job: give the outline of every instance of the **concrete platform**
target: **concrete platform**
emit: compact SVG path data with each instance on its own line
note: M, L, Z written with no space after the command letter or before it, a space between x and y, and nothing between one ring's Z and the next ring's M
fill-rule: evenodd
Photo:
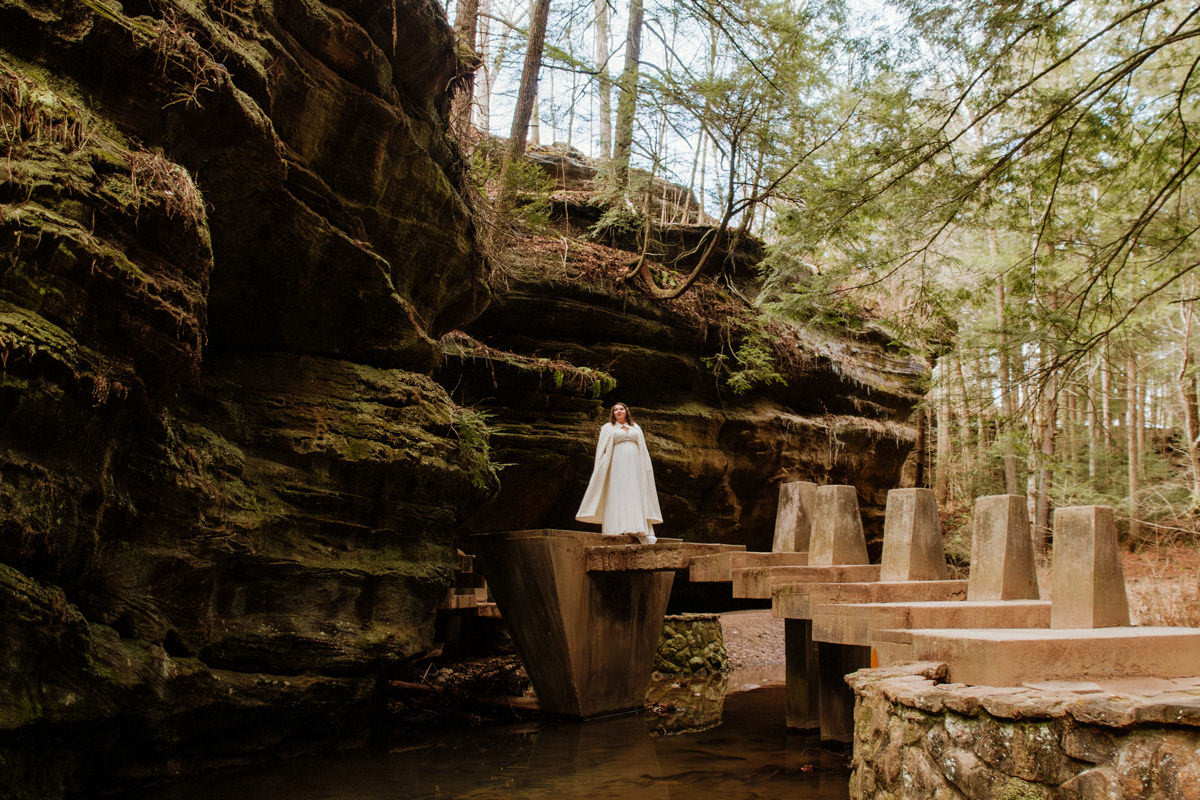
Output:
M931 581L857 582L788 583L775 586L772 591L772 610L775 617L798 619L812 619L813 607L820 605L833 605L843 603L873 603L959 600L965 598L967 588L965 581Z
M957 683L1003 687L1020 686L1029 682L1099 680L1150 677L1167 679L1194 676L1200 663L1200 628L1115 627L1078 629L965 629L961 630L923 629L887 632L887 638L896 643L908 643L913 660L945 662L949 669L949 681Z
M879 581L880 565L858 564L854 565L754 567L733 570L733 596L741 598L767 599L772 597L772 587L784 584L865 582Z
M880 632L897 629L1049 628L1051 601L1033 600L1000 602L951 600L951 601L859 603L831 605L813 604L813 640L850 645L877 647ZM880 667L912 658L884 658L882 653L877 652Z
M481 569L506 620L543 712L583 718L642 708L674 575L686 551L670 545L611 545L622 539L589 532L547 529L474 535L471 539ZM610 570L587 571L596 549L620 549Z
M729 582L733 581L732 570L754 567L785 566L803 566L807 564L807 552L722 552L710 555L705 555L693 558L689 565L689 581L694 582Z
M680 570L687 568L694 559L727 553L744 553L745 547L741 545L676 542L659 542L652 544L603 544L587 547L586 552L586 572L623 572Z

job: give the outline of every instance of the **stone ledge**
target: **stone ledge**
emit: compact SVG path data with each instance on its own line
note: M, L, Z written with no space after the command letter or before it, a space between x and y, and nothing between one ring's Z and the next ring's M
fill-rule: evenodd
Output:
M951 712L969 716L982 711L999 720L1021 720L1070 718L1080 723L1118 729L1140 724L1151 724L1200 728L1200 677L1167 680L1161 679L1031 683L1018 687L973 686L945 682L948 671L947 664L935 662L916 662L885 667L860 670L845 677L855 694L865 698L883 697L891 702L929 713Z
M728 551L743 552L744 546L734 545L672 542L668 543L659 542L654 544L627 544L592 546L586 548L586 572L656 571L670 571L688 568L690 562L697 557Z
M850 799L857 800L896 798L1083 800L1087 798L1154 798L1158 800L1194 800L1200 781L1200 725L1195 724L1194 699L1200 696L1200 678L1085 681L1006 687L971 686L945 682L946 665L928 661L863 670L846 677L856 694Z

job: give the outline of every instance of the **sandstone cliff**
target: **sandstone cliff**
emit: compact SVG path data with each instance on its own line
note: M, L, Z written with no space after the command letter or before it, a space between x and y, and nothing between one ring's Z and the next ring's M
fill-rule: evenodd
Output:
M575 221L516 241L493 282L477 245L474 212L460 154L446 133L445 112L459 67L442 12L432 0L126 0L0 0L0 253L0 638L0 796L55 796L98 780L141 781L265 752L293 753L324 736L337 740L364 733L380 679L432 643L434 608L454 569L454 541L475 530L572 525L605 401L628 401L650 434L670 535L767 547L779 479L854 483L876 513L914 439L907 420L927 367L897 352L878 331L823 333L780 326L759 330L789 382L735 396L724 386L732 356L748 334L745 303L710 281L677 302L653 303L612 278L629 256L629 241L587 242ZM676 233L682 251L703 232L691 224ZM743 248L734 271L741 282L755 256ZM483 437L488 413L495 433L490 458ZM492 462L506 463L499 493Z
M739 543L754 549L771 549L778 483L791 480L854 484L858 489L869 536L879 536L887 490L900 485L901 469L917 438L910 419L928 376L929 363L895 345L879 327L870 323L839 330L799 327L759 317L744 297L755 289L752 264L762 257L761 243L726 237L721 264L678 300L655 301L619 276L638 257L633 236L589 236L589 227L601 214L586 166L575 159L570 172L542 154L548 172L558 178L556 219L547 230L523 234L501 259L495 298L479 318L464 327L468 338L448 337L446 360L436 375L459 402L476 405L491 417L495 461L504 464L499 495L468 520L467 530L579 527L572 519L590 475L596 437L611 402L626 402L647 433L665 520L658 534L687 540ZM690 223L661 227L657 234L665 261L695 249L704 228ZM727 384L731 373L765 361L787 382L758 384L738 395Z
M452 571L455 521L484 497L490 478L478 438L463 434L474 422L429 376L442 334L475 316L489 296L459 155L445 134L447 91L458 69L444 16L431 0L389 2L0 0L0 148L0 501L0 796L52 796L117 765L126 778L364 730L375 682L385 669L431 645L433 609Z

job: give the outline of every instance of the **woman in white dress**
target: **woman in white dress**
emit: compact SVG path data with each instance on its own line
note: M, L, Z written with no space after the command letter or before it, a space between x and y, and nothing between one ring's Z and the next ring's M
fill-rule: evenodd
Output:
M596 452L594 468L588 488L576 516L577 521L601 524L603 534L637 534L648 543L656 541L652 525L663 522L656 491L652 466L641 428L633 422L627 406L618 402L611 408L610 419L601 429Z

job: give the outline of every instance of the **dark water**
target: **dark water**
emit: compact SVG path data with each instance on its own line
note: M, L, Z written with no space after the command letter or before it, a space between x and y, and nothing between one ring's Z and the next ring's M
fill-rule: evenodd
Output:
M218 797L245 800L409 800L443 798L486 798L498 800L526 800L579 797L594 800L691 800L704 796L735 800L844 800L848 794L844 754L823 749L815 739L785 732L783 687L771 686L723 696L718 686L660 688L656 713L586 722L542 721L471 729L384 750L345 753L284 763L245 774L180 785L148 795L156 800L211 800ZM680 699L690 695L698 702L690 705Z

